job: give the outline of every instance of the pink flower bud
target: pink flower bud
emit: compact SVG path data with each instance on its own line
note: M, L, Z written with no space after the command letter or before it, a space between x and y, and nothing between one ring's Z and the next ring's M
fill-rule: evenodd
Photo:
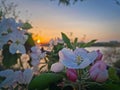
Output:
M52 65L50 70L54 72L60 72L64 69L64 65L60 62L59 62L52 64Z
M69 80L73 82L77 82L76 81L78 77L77 72L75 69L72 69L68 68L66 72L68 73L66 73Z
M95 80L97 82L103 82L107 80L108 78L108 72L106 68L107 68L107 65L102 61L97 61L90 69L89 71L91 79Z
M102 60L103 54L99 51L101 50L97 50L98 55L97 60Z

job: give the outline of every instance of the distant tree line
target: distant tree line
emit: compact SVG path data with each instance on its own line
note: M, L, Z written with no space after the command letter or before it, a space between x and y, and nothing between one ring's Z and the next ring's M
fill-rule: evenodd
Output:
M120 42L115 41L111 41L109 42L98 42L93 44L92 46L98 46L111 47L120 47Z

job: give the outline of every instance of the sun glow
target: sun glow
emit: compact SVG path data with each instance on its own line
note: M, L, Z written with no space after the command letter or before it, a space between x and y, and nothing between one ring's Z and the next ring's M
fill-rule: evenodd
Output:
M44 35L35 34L37 33L32 33L32 37L36 44L45 44L49 42L50 38L45 36L46 35L42 36Z
M40 39L38 39L37 42L39 45L41 43Z

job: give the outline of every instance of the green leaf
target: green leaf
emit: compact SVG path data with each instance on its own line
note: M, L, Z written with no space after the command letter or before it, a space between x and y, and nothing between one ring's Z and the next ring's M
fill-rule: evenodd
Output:
M77 49L76 48L78 44L78 38L75 38L73 44L73 49Z
M26 29L27 30L32 28L31 24L27 22L25 22L22 27L22 29Z
M115 68L111 67L110 67L108 71L109 73L109 78L113 80L113 81L120 82L120 80L118 76L117 75Z
M77 44L78 38L75 38L74 40L74 44Z
M18 54L11 54L9 51L9 45L7 44L3 46L3 50L2 54L3 52L3 57L4 57L2 62L5 67L10 68L11 66L16 64L17 63L17 59L21 56Z
M32 35L28 34L27 33L28 37L28 38L24 45L25 45L26 51L30 51L32 46L35 46L34 39L33 41Z
M68 48L73 49L72 45L71 44L70 39L65 35L67 34L61 33L62 34L62 38L63 40L66 44Z
M53 83L57 83L60 79L61 81L63 77L61 76L63 75L59 75L54 73L43 73L33 79L30 83L28 87L29 90L44 90L50 86L48 85L51 85Z
M94 40L89 41L91 42L81 44L80 47L85 48L85 47L89 47L97 41L96 39Z

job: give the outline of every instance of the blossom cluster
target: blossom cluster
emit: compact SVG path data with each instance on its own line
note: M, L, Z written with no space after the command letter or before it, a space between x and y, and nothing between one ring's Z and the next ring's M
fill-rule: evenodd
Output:
M51 71L56 72L61 72L64 68L65 66L67 70L66 71L67 75L70 80L74 82L75 81L78 79L78 75L76 70L80 69L83 70L89 66L90 66L89 72L90 78L98 82L102 82L106 81L108 77L108 73L107 66L102 59L102 53L98 52L100 51L95 51L89 52L83 48L76 48L74 51L67 48L63 48L59 53L60 60L58 61L60 62L54 63L51 67Z
M4 78L0 84L0 88L13 89L17 87L19 86L17 85L28 85L32 79L34 75L38 74L39 70L40 60L44 58L46 55L46 53L41 51L39 47L34 44L34 41L32 44L30 43L32 39L30 39L31 37L31 33L28 32L29 27L28 29L27 27L28 23L25 25L26 24L19 20L20 21L17 21L13 18L9 18L3 17L0 22L0 59L1 61L0 65L2 68L0 72L0 77L2 77Z
M60 38L52 39L49 43L48 49L44 49L43 47L36 45L35 44L30 33L28 31L29 27L28 29L29 24L28 23L24 23L20 21L17 22L14 18L7 18L3 17L0 22L0 75L0 89L4 89L13 90L13 89L20 90L46 90L44 89L53 90L69 90L64 88L66 88L70 85L71 86L76 90L92 90L90 87L93 85L98 85L98 87L105 88L105 90L110 90L111 86L115 86L111 89L117 90L114 88L119 88L120 80L114 68L110 67L105 63L103 59L103 55L100 50L97 50L89 51L85 48L90 46L97 40L93 40L87 43L80 43L78 42L78 38L75 38L75 40L71 41L67 35L63 33L61 33L62 39Z

